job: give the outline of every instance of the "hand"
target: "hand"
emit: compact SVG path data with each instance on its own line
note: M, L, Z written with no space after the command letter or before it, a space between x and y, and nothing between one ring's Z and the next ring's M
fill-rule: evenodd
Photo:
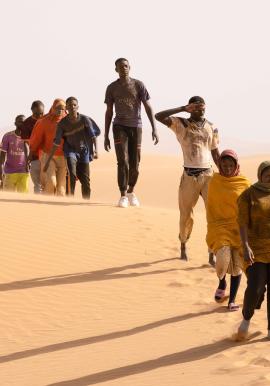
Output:
M99 157L98 151L96 150L94 150L94 159L98 159Z
M159 143L159 138L157 133L154 129L152 132L152 140L154 141L154 145L157 145L158 141Z
M253 252L249 246L247 246L249 245L245 246L243 251L244 253L244 261L250 265L254 264L254 256Z
M110 141L109 137L105 137L104 142L104 147L107 152L109 152L109 151L111 148Z
M204 104L202 103L192 103L190 104L185 106L185 110L183 110L189 113L192 113L197 111L203 108L204 108Z

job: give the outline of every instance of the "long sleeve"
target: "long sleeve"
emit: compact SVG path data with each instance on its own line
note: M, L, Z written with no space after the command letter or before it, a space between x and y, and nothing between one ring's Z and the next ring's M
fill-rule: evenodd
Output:
M239 226L249 226L250 222L250 189L247 189L241 194L238 200L238 220Z
M38 121L35 125L32 132L29 142L31 152L35 153L38 152L39 149L42 149L43 143L43 138L44 130L43 126L42 121Z

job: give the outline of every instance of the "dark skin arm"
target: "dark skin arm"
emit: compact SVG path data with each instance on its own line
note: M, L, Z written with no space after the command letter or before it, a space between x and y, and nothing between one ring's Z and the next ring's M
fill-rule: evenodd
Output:
M4 187L3 186L3 171L4 165L6 158L6 153L2 151L0 153L0 188Z
M30 172L29 171L29 160L28 162L30 153L29 144L26 142L24 142L24 153L26 161L26 173Z
M108 103L105 115L105 126L104 143L104 147L106 151L109 151L111 148L109 136L110 126L112 121L113 113L113 103Z
M152 127L152 138L154 142L154 146L155 145L159 142L159 138L157 132L155 123L154 114L153 110L149 101L143 101L143 104L147 115Z
M158 113L155 114L155 118L160 122L169 127L172 123L171 116L177 114L181 112L187 112L187 110L188 106L183 106L176 108L162 111Z
M217 148L213 150L211 150L212 157L216 166L218 166L220 154L218 148Z
M246 225L242 226L240 226L240 236L241 238L245 262L246 262L250 265L252 265L254 262L254 256L253 252L250 247L248 241L248 229Z
M155 115L156 119L165 125L169 127L170 127L172 123L171 116L182 112L187 112L191 114L197 110L199 106L201 105L197 103L193 103L186 106L183 106L176 108L163 111L160 112ZM215 164L218 165L219 158L220 154L218 149L217 148L213 150L212 149L211 153Z
M43 171L44 172L46 172L48 169L50 162L54 155L56 151L59 146L58 146L54 144L51 150L48 158L44 166Z
M92 139L94 147L94 159L98 159L99 155L98 157L98 144L97 139L98 138L94 137Z

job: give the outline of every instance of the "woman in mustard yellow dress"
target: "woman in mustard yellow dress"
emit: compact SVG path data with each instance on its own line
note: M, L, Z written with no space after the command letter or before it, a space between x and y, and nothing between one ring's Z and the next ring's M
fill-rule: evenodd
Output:
M206 238L209 249L215 253L216 257L216 271L219 281L215 294L215 300L222 303L225 299L227 283L226 278L227 273L231 275L228 307L229 311L236 311L240 308L235 302L237 293L241 279L242 267L240 255L241 243L238 222L238 210L237 201L242 192L248 188L250 184L246 177L240 175L240 168L237 154L232 150L226 150L221 153L218 166L219 168L219 173L215 173L210 181L208 189L207 212L207 236Z

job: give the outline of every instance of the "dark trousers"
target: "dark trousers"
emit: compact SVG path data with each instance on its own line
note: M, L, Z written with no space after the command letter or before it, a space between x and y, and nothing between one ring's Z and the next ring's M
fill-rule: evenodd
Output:
M263 263L257 262L247 268L247 286L244 297L243 311L242 311L244 319L249 320L251 319L254 313L255 309L259 309L263 300L266 285L267 287L267 304L268 326L269 331L270 329L270 263Z
M133 187L135 186L139 175L139 166L141 154L142 129L140 128L129 127L120 125L114 125L113 128L114 141L118 167L118 185L121 192L125 192L128 186Z
M70 181L70 195L74 195L76 183L76 179L78 178L81 184L82 197L85 199L90 199L90 195L91 191L90 186L90 176L89 178L90 172L89 163L81 162L80 162L76 159L72 157L68 157L67 160L67 164L69 173Z

